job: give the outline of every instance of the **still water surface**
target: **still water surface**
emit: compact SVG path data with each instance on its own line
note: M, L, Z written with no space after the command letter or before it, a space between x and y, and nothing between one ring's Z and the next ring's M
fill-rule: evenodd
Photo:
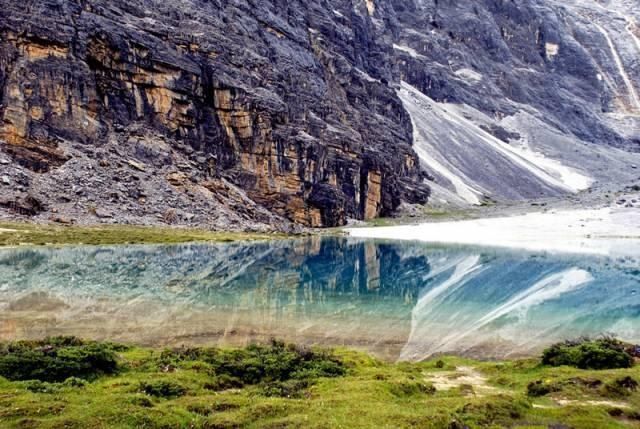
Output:
M341 345L367 350L385 359L420 360L439 353L456 353L482 358L514 357L535 354L551 342L584 335L615 334L629 341L640 342L640 260L631 257L614 259L463 247L448 247L381 241L317 237L305 240L209 245L84 247L13 249L0 249L0 340L32 338L61 334L155 345L243 344L275 337L306 344Z

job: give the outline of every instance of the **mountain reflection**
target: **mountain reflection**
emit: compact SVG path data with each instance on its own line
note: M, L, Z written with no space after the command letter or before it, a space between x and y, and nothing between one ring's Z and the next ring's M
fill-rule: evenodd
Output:
M318 237L302 240L214 245L73 247L58 249L5 249L0 251L0 339L28 338L65 334L154 345L206 344L241 344L276 337L308 344L343 345L365 349L389 359L420 360L437 353L459 353L480 357L498 357L533 354L550 342L581 335L614 333L634 342L640 340L640 275L637 259L615 260L449 247L429 247L425 245Z

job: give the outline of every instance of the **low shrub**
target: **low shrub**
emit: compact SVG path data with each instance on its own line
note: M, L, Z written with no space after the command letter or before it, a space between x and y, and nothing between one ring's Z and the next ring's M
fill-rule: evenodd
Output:
M464 396L468 396L475 395L475 390L472 384L462 384L458 387L458 391Z
M139 390L143 392L148 395L156 397L165 398L170 398L183 396L187 393L187 389L183 386L179 384L174 382L161 380L162 381L144 382L140 383Z
M546 382L541 380L537 380L528 384L527 389L527 395L531 397L539 397L548 395L548 394L562 390L561 386L559 384L551 382Z
M205 359L207 355L211 355L215 354L215 349L211 349L192 347L180 347L182 348L166 349L161 353L157 363L160 368L173 367L177 366L185 362L191 362Z
M616 379L608 383L604 387L603 392L606 396L619 397L629 396L632 393L638 390L639 384L635 379L630 376L624 376Z
M118 363L116 351L119 350L119 346L108 343L86 342L74 337L56 337L38 341L24 341L0 343L0 375L12 381L37 380L45 382L63 382L72 377L89 380L104 374L112 374L118 371Z
M82 388L86 386L87 385L87 381L83 379L76 377L70 377L64 381L64 385L68 387L78 388Z
M615 407L608 410L608 414L613 417L620 418L627 418L625 419L640 421L640 411L631 410L627 409L623 409Z
M144 396L136 396L132 398L131 398L129 402L133 405L145 408L151 408L155 405L153 403L148 397Z
M551 393L562 391L565 387L572 387L582 389L588 389L592 390L600 388L603 384L601 380L597 379L580 377L574 377L563 380L557 381L547 381L539 380L529 383L527 387L527 394L531 397L538 397L547 395Z
M60 392L60 386L59 384L44 382L37 380L29 380L24 383L25 389L33 393L43 393L52 394Z
M268 345L251 345L244 349L230 350L218 350L213 354L210 350L200 358L212 366L212 373L217 376L225 375L240 380L246 385L255 385L263 382L286 381L292 379L312 379L322 377L336 377L345 375L346 370L342 362L326 352L316 352L310 349L287 344L274 340Z
M346 368L341 361L328 352L320 352L304 347L286 344L273 339L269 345L251 345L243 349L226 350L215 348L183 348L163 351L157 363L161 369L170 366L193 367L194 363L201 363L198 367L207 368L212 379L202 386L207 390L220 391L259 384L264 395L288 398L301 397L302 391L310 386L316 379L324 377L338 377L346 374Z
M294 398L303 398L306 390L311 386L312 382L308 380L300 380L292 379L285 381L278 381L267 383L262 387L262 394L269 397Z
M589 389L595 389L600 387L604 383L599 379L580 377L573 377L568 379L564 383L588 388Z
M634 410L627 410L626 409L625 414L629 419L634 420L640 421L640 411Z
M596 340L583 339L554 344L543 352L542 361L543 365L558 366L566 365L584 369L591 369L596 370L626 368L632 367L634 363L634 359L626 350L628 345L614 338L604 338Z
M404 397L428 394L426 395L436 394L436 388L432 384L419 381L412 381L408 380L406 381L390 382L389 385L390 392L395 396L400 397Z
M240 379L226 375L227 374L223 374L215 377L212 381L205 383L204 388L208 390L215 391L222 391L232 389L243 388L244 384Z
M504 396L494 398L489 401L485 401L473 403L469 403L457 411L458 418L456 420L467 424L472 423L471 426L489 427L502 427L511 426L513 420L522 418L531 406L528 402Z
M210 405L199 403L195 403L197 404L189 404L187 407L187 411L202 416L207 416L211 415L214 411Z

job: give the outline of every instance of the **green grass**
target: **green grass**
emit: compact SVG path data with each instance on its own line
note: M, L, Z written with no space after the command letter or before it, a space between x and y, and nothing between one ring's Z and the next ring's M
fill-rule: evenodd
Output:
M475 212L471 209L447 209L429 208L425 208L423 212L425 217L428 219L445 220L459 220L472 218Z
M283 234L268 233L218 232L195 229L131 226L76 226L42 225L23 223L6 223L0 223L0 246L39 245L78 245L83 244L92 245L127 244L174 244L190 242L224 242L273 239L287 237Z
M381 217L368 220L361 225L355 227L382 227L408 225L425 222L437 222L465 220L474 218L474 211L467 209L449 209L449 210L425 207L418 216ZM342 227L337 229L342 231Z
M544 366L539 359L498 362L481 362L455 357L441 357L421 363L392 363L380 361L362 353L345 350L313 350L275 343L265 346L252 346L242 349L207 349L195 348L164 351L141 348L107 347L117 352L118 368L115 374L76 378L60 383L13 381L0 377L0 428L351 428L491 428L508 427L531 428L565 427L578 428L617 428L640 427L640 393L629 380L640 380L640 367L596 371L564 366ZM478 382L444 389L435 381L441 376L453 380L463 368L470 368L481 377ZM553 392L531 397L528 386L537 382L555 386Z

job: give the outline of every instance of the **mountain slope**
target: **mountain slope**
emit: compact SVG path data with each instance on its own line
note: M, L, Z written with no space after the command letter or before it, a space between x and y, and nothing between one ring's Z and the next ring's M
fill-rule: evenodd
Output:
M81 217L95 204L103 215L119 219L190 219L220 227L233 227L248 222L285 224L285 219L312 226L342 225L347 217L368 218L393 211L401 201L425 202L429 193L411 146L409 118L391 88L367 74L391 80L393 74L383 66L373 66L380 49L370 34L370 21L345 9L346 19L331 9L304 3L200 1L165 2L157 1L52 1L5 1L0 16L2 34L0 83L3 88L2 127L3 151L10 155L11 165L21 165L25 191L41 203L32 204L18 191L0 203L33 214L53 208Z
M397 18L387 39L392 39L403 84L398 93L413 119L417 149L425 167L436 177L435 200L461 205L481 203L483 199L496 200L533 199L577 192L597 183L625 183L637 178L638 155L627 152L640 149L640 109L636 99L640 84L640 70L637 20L640 15L640 5L631 1L509 2L486 0L477 2L391 2Z
M425 204L433 187L437 199L445 203L466 204L561 195L583 189L596 182L622 183L635 178L639 137L637 94L640 78L637 5L621 0L609 3L483 0L474 2L412 0L320 1L183 0L169 3L158 0L109 1L91 0L2 1L0 12L0 190L0 212L3 217L29 216L37 219L79 223L111 222L197 224L226 229L291 229L293 224L328 226L344 224L348 218L365 219L393 213L402 203Z

